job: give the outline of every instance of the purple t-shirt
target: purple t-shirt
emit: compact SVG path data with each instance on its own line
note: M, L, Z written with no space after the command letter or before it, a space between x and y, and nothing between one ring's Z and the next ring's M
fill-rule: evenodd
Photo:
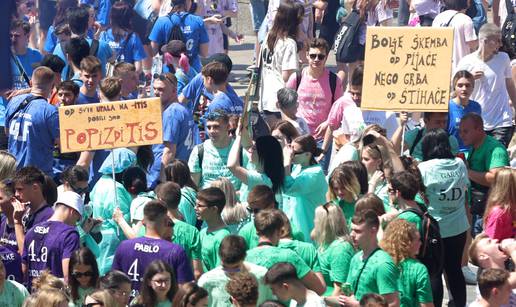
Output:
M14 226L12 227L8 225L7 221L7 217L3 214L0 219L0 243L1 245L6 247L17 253L18 251L18 245L16 239L15 231Z
M20 283L23 283L23 278L21 266L21 257L17 252L6 246L0 244L0 258L4 265L6 273L6 278L9 280L13 280Z
M164 240L145 237L142 237L129 240L122 241L118 247L115 254L112 267L113 270L119 270L127 274L131 280L132 284L131 298L137 296L139 292L141 280L142 280L147 267L152 261L161 260L170 265L173 269L178 283L183 283L191 281L194 279L193 273L187 256L183 248L179 245Z
M53 214L54 212L51 206L47 204L45 204L36 211L33 213L29 209L26 214L23 218L23 221L25 232L29 231L34 225L47 221Z
M62 259L69 259L74 251L80 248L80 242L79 235L75 227L66 224L62 222L54 221L47 221L37 224L27 232L25 237L22 258L23 263L27 266L27 288L31 289L32 279L37 277L46 269L50 270L53 275L60 278L64 277L62 267Z

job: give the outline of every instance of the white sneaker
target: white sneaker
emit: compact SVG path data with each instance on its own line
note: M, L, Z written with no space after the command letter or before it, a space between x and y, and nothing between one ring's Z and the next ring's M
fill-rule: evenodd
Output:
M466 282L466 284L472 285L476 285L477 283L477 275L476 273L472 271L470 267L466 265L462 267L462 271Z

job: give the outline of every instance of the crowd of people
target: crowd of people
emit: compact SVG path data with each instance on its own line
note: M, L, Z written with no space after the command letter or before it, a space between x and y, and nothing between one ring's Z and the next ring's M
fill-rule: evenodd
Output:
M497 1L492 1L493 23L487 23L488 4L482 1L450 0L385 1L365 0L249 1L256 39L254 58L248 60L251 88L246 105L229 82L234 63L228 53L230 38L238 43L244 38L230 27L243 5L235 0L27 0L17 0L10 27L12 87L1 92L0 119L0 306L54 307L77 306L89 307L318 306L366 306L441 307L448 292L448 306L516 306L516 146L514 137L516 90L516 53L502 43L501 23L509 12ZM451 92L448 112L399 113L361 109L365 41L367 26L394 26L395 15L399 26L453 27L454 33ZM158 96L162 108L163 139L160 144L70 153L60 152L59 107L103 103ZM352 13L358 13L360 24L353 61L337 62L336 70L328 66L339 25ZM476 297L467 297L466 284L477 284Z

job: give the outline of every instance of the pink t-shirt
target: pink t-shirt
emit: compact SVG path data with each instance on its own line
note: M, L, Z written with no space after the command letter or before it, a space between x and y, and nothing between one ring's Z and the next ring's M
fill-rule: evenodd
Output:
M347 91L343 96L336 100L331 108L330 112L328 116L328 123L331 128L335 130L341 127L342 122L344 118L344 112L347 107L352 107L357 108L356 103L352 99L350 94Z
M515 234L515 229L513 223L512 215L510 210L505 210L499 206L495 206L490 211L485 223L484 228L484 232L492 239L496 239L501 240L509 238L513 238Z
M320 78L316 79L309 76L306 68L302 73L301 83L297 89L299 106L298 107L297 116L303 118L306 122L312 135L314 134L317 127L327 119L333 104L332 97L332 93L329 81L329 72L326 68L324 73ZM337 76L335 95L335 101L343 95L342 82ZM296 90L297 85L297 74L292 74L287 82L286 87Z

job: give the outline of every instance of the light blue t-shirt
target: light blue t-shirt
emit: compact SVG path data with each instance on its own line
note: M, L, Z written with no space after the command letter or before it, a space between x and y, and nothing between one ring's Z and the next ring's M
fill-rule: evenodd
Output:
M106 31L103 31L100 35L99 40L107 43L115 55L115 59L119 62L125 62L134 64L135 61L141 61L147 57L141 41L137 33L131 32L128 39L123 39L116 41L111 28Z
M199 187L203 189L209 187L213 181L218 179L221 177L225 177L231 181L236 191L241 188L241 181L233 175L227 166L228 156L233 143L233 139L227 147L223 148L216 148L210 140L206 140L203 144L204 152L201 166L199 162L198 151L199 145L194 147L191 153L188 163L190 169L192 173L200 173L201 177Z
M148 39L161 45L168 43L172 30L175 25L179 25L183 33L188 54L190 60L190 64L195 70L200 71L202 67L201 64L199 54L200 45L209 42L208 34L204 26L204 22L201 17L185 12L181 12L157 18Z
M102 41L99 41L99 46L97 52L95 56L100 60L102 68L102 73L104 77L106 73L106 65L108 61L113 55L112 51L108 44ZM62 73L62 77L64 81L68 73L68 69L72 69L69 66L66 58L60 44L55 47L53 54L58 56L64 61L66 65ZM86 37L86 40L91 47L92 39Z
M32 65L41 61L42 57L41 53L35 49L27 48L26 54L20 55L15 55L28 77L31 78L33 70ZM15 60L11 58L11 64L13 84L13 89L21 89L30 87L23 76L21 71L15 63Z
M440 228L441 236L444 238L455 236L461 234L469 228L469 224L465 209L466 196L470 183L466 166L460 158L452 159L433 159L419 163L418 167L421 173L426 190L426 194L429 200L428 212L438 221Z
M163 141L176 145L175 159L188 160L194 146L200 143L198 129L193 119L193 115L181 104L177 103L172 103L167 107L163 113ZM157 144L152 146L154 155L154 162L148 175L148 183L151 188L155 187L158 181L161 167L161 161L165 144Z
M467 151L469 148L469 146L464 145L460 137L459 132L459 128L461 119L465 115L469 113L475 113L481 116L481 106L477 101L470 100L467 106L465 107L455 102L451 99L449 103L448 120L448 126L447 131L449 135L453 136L457 139L459 146L459 151Z
M25 166L35 166L39 168L48 175L53 177L53 156L54 142L59 136L59 126L58 111L56 107L50 104L44 99L35 99L28 103L26 107L16 112L27 97L32 97L31 93L14 97L7 106L6 121L10 116L12 120L5 125L9 127L8 144L9 152L15 156L18 169Z
M264 173L260 173L257 171L248 167L247 176L247 184L242 183L240 190L240 201L243 202L247 202L247 198L249 193L255 186L260 185L265 185L271 188L272 188L272 182L270 178L265 174Z

